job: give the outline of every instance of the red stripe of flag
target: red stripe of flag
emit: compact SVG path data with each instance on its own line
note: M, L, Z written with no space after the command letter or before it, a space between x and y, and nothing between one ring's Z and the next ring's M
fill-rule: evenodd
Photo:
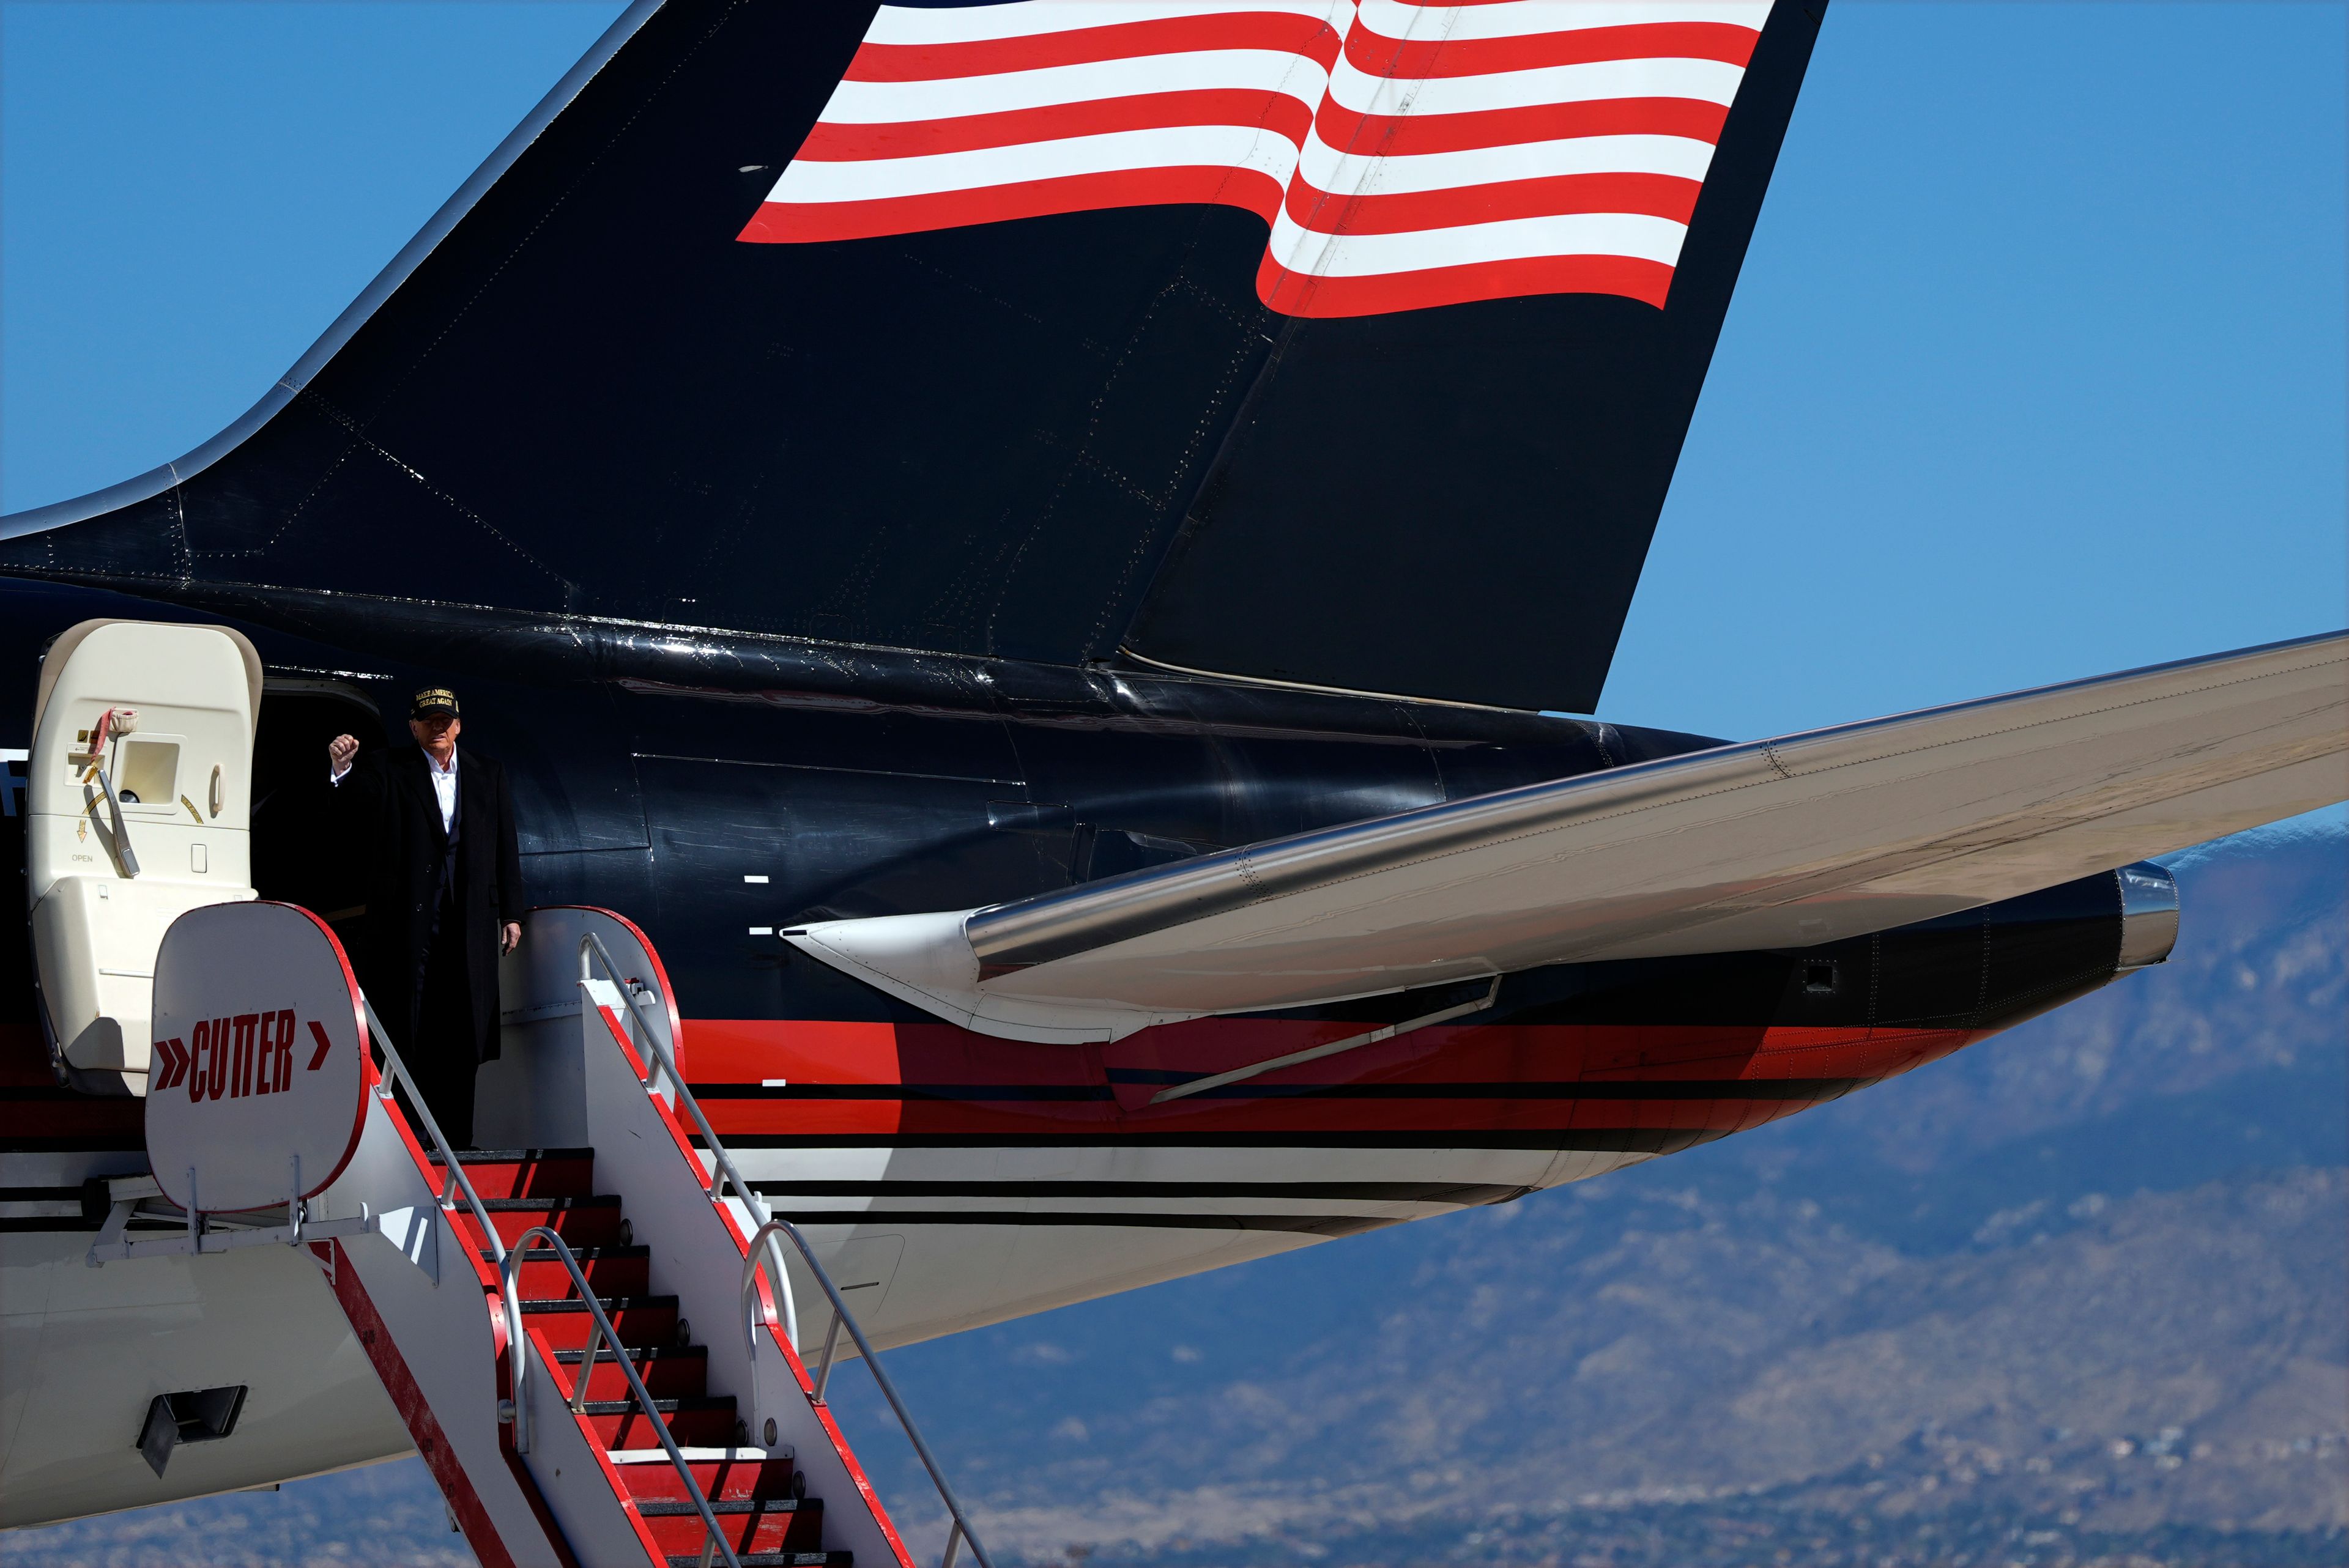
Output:
M1454 151L1592 136L1642 134L1684 137L1717 144L1727 108L1711 101L1672 98L1605 99L1431 116L1364 115L1346 108L1326 97L1315 118L1319 135L1327 145L1340 151L1391 156Z
M1637 213L1688 223L1702 186L1699 181L1651 173L1616 172L1564 175L1466 186L1428 191L1354 196L1314 190L1299 175L1286 195L1288 216L1309 230L1334 234L1392 234L1517 219L1585 213Z
M1573 255L1496 261L1371 276L1319 277L1289 271L1267 254L1258 271L1257 294L1270 309L1294 316L1326 318L1373 315L1537 294L1591 293L1620 294L1662 309L1673 277L1671 266L1644 259L1598 255Z
M1578 64L1633 59L1689 58L1714 60L1744 67L1760 36L1755 29L1726 23L1651 23L1597 27L1494 38L1421 40L1390 38L1371 31L1367 21L1359 21L1345 40L1347 60L1370 75L1407 79L1458 77Z
M877 123L817 122L794 159L813 161L852 161L938 154L1124 131L1200 126L1258 126L1300 144L1311 125L1312 110L1292 96L1253 89L1199 89L1141 95L999 112L913 121Z
M907 82L975 77L1153 56L1211 50L1254 49L1301 55L1319 60L1325 70L1335 64L1341 43L1336 32L1318 17L1270 12L1162 18L1001 38L929 44L862 43L843 79L873 82Z
M738 236L740 241L796 243L866 238L1124 206L1214 203L1245 208L1270 222L1281 204L1281 185L1261 171L1216 166L1188 166L1089 173L965 190L856 201L809 203L764 202Z

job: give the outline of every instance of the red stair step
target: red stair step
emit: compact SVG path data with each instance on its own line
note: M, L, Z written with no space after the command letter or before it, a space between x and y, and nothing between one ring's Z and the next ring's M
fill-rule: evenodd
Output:
M708 1348L704 1346L678 1346L670 1345L633 1348L628 1354L646 1387L656 1398L699 1396L707 1392ZM613 1351L600 1348L587 1387L590 1399L624 1399L630 1397L631 1389ZM566 1398L575 1390L577 1371L585 1351L576 1347L557 1352L558 1378Z
M718 1501L711 1505L728 1542L739 1554L755 1552L813 1552L822 1550L822 1501L786 1499ZM657 1545L667 1553L698 1553L706 1530L692 1501L641 1500L636 1505Z
M593 1150L582 1149L531 1149L459 1151L459 1161L476 1193L484 1199L497 1198L585 1196L593 1191ZM437 1185L444 1161L437 1151L427 1154Z
M676 1343L678 1319L678 1298L673 1295L597 1298L623 1346L633 1346ZM520 1304L526 1328L534 1328L545 1336L550 1349L584 1348L592 1325L585 1302L579 1299L524 1299Z
M667 1425L673 1440L682 1447L720 1447L734 1440L737 1420L735 1401L732 1396L656 1398L656 1406ZM601 1401L591 1399L582 1412L605 1449L641 1449L659 1446L657 1426L632 1398Z
M645 1295L649 1289L649 1248L645 1246L574 1246L573 1253L591 1287L600 1295L628 1296ZM569 1273L552 1248L533 1246L524 1251L517 1279L521 1295L535 1299L568 1296L577 1291ZM486 1246L479 1249L485 1262L492 1257Z
M533 1227L546 1224L574 1248L583 1245L621 1244L623 1217L621 1201L616 1195L594 1195L579 1197L483 1199L502 1243L510 1244ZM460 1201L452 1216L472 1245L486 1244L470 1206Z
M457 1156L500 1242L510 1248L527 1232L543 1224L564 1238L622 1343L619 1352L604 1346L589 1366L583 1353L592 1319L554 1248L541 1244L523 1251L517 1276L526 1326L566 1398L585 1372L588 1398L580 1413L614 1460L625 1490L669 1564L698 1566L706 1542L703 1523L681 1475L659 1449L658 1426L636 1402L618 1358L624 1353L642 1378L673 1440L688 1452L688 1467L743 1568L854 1568L851 1552L823 1550L823 1502L809 1498L788 1449L772 1452L734 1446L740 1431L734 1398L708 1395L708 1347L683 1343L677 1296L650 1294L649 1248L630 1244L619 1196L593 1192L594 1154L590 1148L462 1150ZM481 1222L460 1195L452 1221L487 1262L492 1251Z
M688 1470L710 1500L737 1501L792 1498L804 1492L791 1457L765 1457L757 1450L745 1450L740 1458L707 1459L689 1457ZM663 1453L643 1462L616 1463L616 1467L630 1496L639 1501L689 1501L681 1477Z

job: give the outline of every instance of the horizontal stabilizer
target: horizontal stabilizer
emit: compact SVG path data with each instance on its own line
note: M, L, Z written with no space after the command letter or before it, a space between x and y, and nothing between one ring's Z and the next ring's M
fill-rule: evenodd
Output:
M1257 845L988 909L823 923L788 934L803 950L944 1017L987 1034L1044 1040L1104 1040L1182 1017L1301 1006L1572 962L1808 946L1971 909L2349 798L2349 633L2333 634L1530 786Z

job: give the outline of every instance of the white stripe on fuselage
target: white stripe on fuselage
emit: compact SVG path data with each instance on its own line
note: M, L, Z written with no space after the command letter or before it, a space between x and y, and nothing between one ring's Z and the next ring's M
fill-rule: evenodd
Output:
M1304 1246L1322 1238L1299 1231L1237 1229L1212 1222L1251 1214L1395 1222L1454 1211L1462 1205L1435 1199L1324 1198L1283 1191L1305 1184L1401 1183L1511 1188L1557 1185L1648 1158L1640 1154L1465 1148L1214 1148L1129 1145L1100 1147L830 1148L735 1150L746 1179L785 1188L768 1200L781 1212L858 1211L854 1222L809 1224L807 1237L828 1264L859 1274L851 1303L878 1346L903 1345ZM92 1271L84 1264L90 1231L0 1233L0 1365L7 1367L9 1419L0 1432L0 1525L34 1522L275 1481L408 1451L409 1438L313 1263L288 1248L258 1247L202 1259L143 1259ZM243 1382L252 1388L235 1441L181 1449L159 1483L130 1445L154 1391ZM66 1189L88 1177L143 1171L143 1155L134 1152L0 1156L0 1184ZM1207 1197L1137 1191L1107 1198L1053 1189L1083 1181L1255 1187L1255 1192ZM1081 1223L906 1223L908 1213L1011 1212L1085 1218ZM788 1186L808 1181L879 1183L871 1195L802 1196ZM1119 1224L1121 1213L1138 1220L1197 1215L1208 1225ZM1016 1183L1019 1196L953 1189L962 1183ZM936 1195L895 1195L889 1184L937 1184ZM821 1337L822 1315L803 1308L802 1337Z

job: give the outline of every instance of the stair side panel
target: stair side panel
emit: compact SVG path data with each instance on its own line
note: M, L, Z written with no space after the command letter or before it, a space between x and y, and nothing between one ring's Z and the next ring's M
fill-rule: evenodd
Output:
M320 1219L369 1212L389 1222L403 1208L436 1228L435 1269L423 1268L379 1233L334 1240L322 1258L339 1302L450 1503L477 1557L493 1568L644 1568L655 1561L651 1542L599 1454L575 1471L603 1491L601 1505L579 1500L569 1488L555 1501L512 1448L512 1427L498 1420L498 1401L509 1396L503 1357L504 1325L496 1272L437 1204L438 1176L414 1137L371 1087L361 1142L341 1178L312 1204ZM541 1429L571 1426L567 1420L544 1422Z
M792 1448L811 1494L824 1499L830 1543L854 1553L860 1562L914 1568L910 1555L826 1407L812 1402L806 1373L764 1309L748 1325L740 1290L748 1238L727 1205L713 1202L707 1190L708 1170L670 1103L644 1088L645 1064L620 1017L607 1006L583 1011L585 1105L601 1185L623 1193L637 1243L649 1245L652 1287L676 1296L696 1340L709 1347L709 1392L732 1395L753 1441L762 1437L766 1419L777 1423L777 1446ZM820 1303L802 1309L810 1322L824 1321Z
M344 1241L310 1244L329 1278L337 1301L450 1506L470 1546L485 1568L516 1568L539 1557L534 1548L543 1544L554 1561L574 1568L558 1535L549 1539L541 1526L536 1540L514 1537L511 1507L495 1507L475 1485L457 1446L453 1445L397 1345L397 1338L373 1300ZM536 1508L524 1503L533 1526L539 1526Z

